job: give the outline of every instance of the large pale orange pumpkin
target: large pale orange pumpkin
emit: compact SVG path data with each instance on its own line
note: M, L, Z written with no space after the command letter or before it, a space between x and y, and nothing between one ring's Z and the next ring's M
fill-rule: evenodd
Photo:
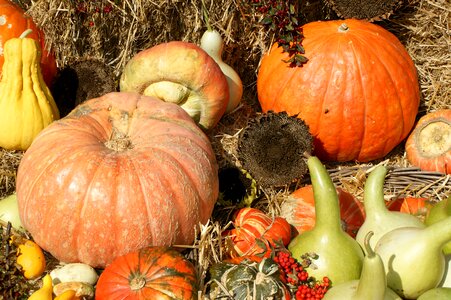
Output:
M281 205L281 216L283 217L301 233L311 229L315 226L316 220L315 207L315 203L312 185L307 185L298 189L289 195L285 201ZM359 228L363 224L365 217L364 209L362 203L350 193L345 191L341 188L337 188L337 192L339 199L341 222L343 230L353 237L355 237Z
M257 79L258 99L264 112L271 110L277 112L286 111L291 115L297 115L306 122L314 138L315 154L323 160L344 161L368 161L384 157L407 136L413 126L419 105L420 95L416 68L407 51L395 36L380 26L361 20L350 19L346 20L312 22L303 26L305 55L309 60L301 67L291 67L282 60L288 60L288 55L276 44L263 56Z
M39 29L30 16L26 15L22 8L10 0L0 0L0 74L4 62L3 49L4 43L11 38L18 38L26 29L30 29L33 31L26 37L36 39L40 44L42 50L41 61L41 69L43 77L47 85L50 86L57 73L57 66L53 53L46 48L44 32Z
M183 109L176 105L153 98L132 93L111 93L98 98L92 99L79 106L64 118L51 124L39 134L25 154L19 166L17 178L17 194L20 217L25 227L41 247L63 262L81 262L102 268L116 257L147 246L185 245L193 242L195 227L209 219L218 195L219 186L215 156L208 138Z

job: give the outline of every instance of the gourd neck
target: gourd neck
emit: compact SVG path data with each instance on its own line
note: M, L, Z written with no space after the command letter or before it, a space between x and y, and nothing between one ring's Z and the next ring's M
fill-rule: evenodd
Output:
M449 242L451 242L451 215L433 224L428 226L422 230L424 236L428 243L432 247L437 247L442 248Z
M377 166L369 175L366 181L364 189L364 207L367 218L376 218L389 212L385 204L384 193L384 186L385 176L387 172L387 168L383 166Z
M315 202L315 206L316 222L313 230L321 230L323 229L327 232L341 231L341 224L339 202L338 194L334 185L324 166L318 158L310 155L307 162L310 174L313 190Z

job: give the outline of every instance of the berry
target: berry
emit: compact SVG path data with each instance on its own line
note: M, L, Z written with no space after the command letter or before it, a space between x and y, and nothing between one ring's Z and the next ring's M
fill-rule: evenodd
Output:
M321 281L317 280L313 277L309 276L307 269L309 265L310 259L316 256L313 254L306 255L301 263L291 256L291 253L285 249L279 249L275 252L275 256L273 259L279 266L284 280L289 287L293 292L297 300L302 299L311 300L322 299L329 288L331 284L328 277L323 277Z

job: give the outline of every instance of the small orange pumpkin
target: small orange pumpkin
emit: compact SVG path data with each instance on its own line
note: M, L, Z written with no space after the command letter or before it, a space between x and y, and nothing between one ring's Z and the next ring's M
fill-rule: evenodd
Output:
M122 299L136 300L153 299L176 299L183 300L194 299L197 292L197 273L194 265L179 252L172 248L166 247L147 247L118 257L109 265L105 269L100 276L96 286L96 300Z
M405 148L408 161L413 165L418 167L422 170L427 171L434 171L447 174L451 174L451 109L442 109L427 114L420 118L413 131L409 136L406 142Z
M298 189L289 195L289 196L281 205L281 216L283 217L298 230L299 233L309 230L314 227L316 218L315 211L315 203L312 185L307 185ZM340 210L343 229L354 238L358 230L363 223L365 218L364 208L361 202L350 193L345 191L341 188L337 188L338 197L339 197Z
M426 216L426 215L430 208L430 205L427 198L407 197L403 198L396 198L391 200L386 203L387 208L392 211L397 211L413 215L422 216Z
M234 221L234 227L236 228L224 232L224 235L230 237L232 247L230 254L232 258L245 255L250 256L259 254L259 255L263 254L266 258L271 254L270 247L275 246L278 241L287 247L292 237L292 230L291 226L284 218L280 217L271 218L259 209L246 207L239 210L236 214ZM259 244L260 242L265 244L265 246Z

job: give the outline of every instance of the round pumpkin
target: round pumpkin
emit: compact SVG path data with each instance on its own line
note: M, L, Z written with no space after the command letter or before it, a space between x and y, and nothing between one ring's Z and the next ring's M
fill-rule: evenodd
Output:
M237 211L233 222L234 228L224 232L225 236L229 237L231 242L230 257L259 255L263 255L269 257L271 253L271 248L282 245L287 246L291 240L292 236L292 231L291 226L283 217L277 217L271 218L262 211L255 208L246 207Z
M30 16L26 15L22 8L10 0L0 0L0 49L3 49L5 42L12 38L18 38L26 29L30 29L33 31L26 37L36 39L40 44L42 50L41 61L41 71L44 79L47 85L50 87L57 73L57 67L55 58L52 52L47 49L45 43L45 37L43 31L39 29ZM4 60L3 51L0 51L0 75Z
M407 137L414 124L419 105L420 95L417 72L414 63L405 48L395 36L380 26L362 20L350 19L349 20L321 21L309 23L302 27L304 38L302 42L308 61L300 67L291 67L285 62L289 57L276 42L262 58L257 78L257 86L258 98L263 112L272 111L278 112L285 111L290 115L297 115L306 122L314 139L314 154L323 160L336 161L350 161L354 160L365 162L383 157Z
M432 205L427 198L413 197L406 197L402 198L396 198L391 200L385 203L387 207L390 211L398 211L400 212L418 216L425 217L430 209Z
M138 300L156 299L165 300L175 299L180 300L197 299L197 274L194 265L179 252L174 249L167 247L147 247L116 258L111 264L107 266L100 276L96 286L95 300L102 300L119 299Z
M421 117L406 142L405 148L408 161L413 165L418 167L422 170L427 171L434 171L447 174L451 174L451 109L441 109L427 114Z
M312 185L307 185L298 189L289 195L286 200L281 203L281 215L292 225L296 228L299 233L312 229L314 227L316 218L315 209L315 203ZM342 228L351 236L355 237L359 228L364 223L365 216L363 204L350 193L345 191L341 188L337 188L337 192L339 199L340 212Z
M95 267L105 267L113 258L146 246L166 246L174 244L188 245L194 241L195 227L209 220L219 192L218 167L209 139L182 108L174 104L133 93L114 92L82 103L67 116L51 124L38 135L24 155L18 169L16 189L20 216L24 226L31 234L36 242L60 261L85 263Z

